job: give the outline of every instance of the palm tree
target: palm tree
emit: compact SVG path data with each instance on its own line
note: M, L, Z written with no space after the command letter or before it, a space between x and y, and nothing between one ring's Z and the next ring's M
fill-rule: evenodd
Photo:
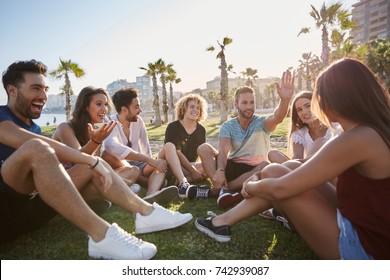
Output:
M168 123L168 108L169 110L167 98L166 81L166 76L168 69L168 67L172 67L174 65L170 64L166 65L164 61L161 59L160 58L157 62L158 73L160 76L160 81L162 85L162 106L164 119L164 123Z
M257 69L253 69L249 67L245 69L247 70L241 72L241 73L246 80L245 85L253 88L255 92L256 96L256 107L261 107L262 102L261 99L261 94L259 89L255 86L254 81L259 78L257 74L258 70Z
M312 11L311 9L310 15L315 21L315 27L322 30L322 51L321 58L322 62L326 67L329 63L330 48L329 45L330 40L329 38L330 28L334 28L338 24L341 30L347 30L351 29L354 25L350 18L351 14L346 10L342 9L342 4L338 2L326 8L325 1L319 11L311 4ZM303 27L299 33L298 36L303 33L309 33L311 28Z
M162 59L160 59L154 63L148 63L148 64L147 68L143 67L139 67L139 69L145 70L147 76L152 77L153 89L153 108L155 112L155 118L156 116L155 124L156 126L160 126L162 124L161 119L158 90L157 77L159 69L159 63L160 65Z
M366 43L367 47L367 52L365 58L366 63L374 73L376 73L383 83L390 89L390 43L388 40L381 38L377 38Z
M249 67L245 69L247 70L241 72L241 73L247 81L246 80L245 85L252 87L254 87L254 82L257 78L258 79L257 71L258 71L257 69L253 69Z
M173 89L173 83L177 83L176 84L181 82L181 79L177 77L177 74L173 67L172 63L167 66L167 72L166 81L169 82L170 100L170 105L172 120L173 122L175 119L175 110L174 106Z
M73 91L71 85L69 77L69 74L72 73L74 74L76 78L80 78L85 75L85 71L84 70L80 68L78 64L73 62L70 60L64 60L60 59L60 63L57 69L56 70L52 70L49 74L53 77L57 79L62 79L64 76L65 80L65 84L61 89L61 94L65 95L66 101L65 109L66 113L66 119L68 122L70 118L71 108L70 96L73 95Z
M224 37L222 43L222 45L218 40L217 42L220 48L220 50L215 58L220 59L221 63L219 68L221 69L221 81L220 85L221 85L220 91L221 109L221 116L220 123L222 123L227 120L227 114L228 106L227 102L228 98L228 70L231 70L232 66L232 65L227 66L225 55L225 50L226 46L232 43L233 41L234 40L228 37ZM215 50L214 46L209 46L206 50L211 52Z
M303 53L302 56L303 59L298 61L300 62L299 68L302 69L302 75L306 82L306 90L312 90L312 83L322 67L322 64L318 57L310 52L308 53Z
M275 92L277 87L275 82L274 82L266 85L265 90L266 99L264 100L263 107L268 108L270 108L275 107L276 103L276 99Z

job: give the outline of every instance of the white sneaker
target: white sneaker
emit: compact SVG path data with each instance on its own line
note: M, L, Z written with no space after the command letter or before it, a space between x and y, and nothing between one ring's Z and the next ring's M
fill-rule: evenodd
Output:
M130 185L130 188L132 192L136 194L140 192L141 190L141 186L139 184L133 183L135 184Z
M141 240L133 236L125 231L121 228L114 222L108 229L104 239L99 242L95 242L89 235L88 248L88 255L93 258L100 259L107 259L122 260L126 259L133 260L143 260L150 259L157 253L157 249L155 245Z
M135 230L136 234L148 233L152 232L165 230L175 228L184 224L188 222L194 217L189 213L183 214L179 212L175 212L164 208L154 202L153 205L154 210L151 214L144 216L136 212L135 219Z

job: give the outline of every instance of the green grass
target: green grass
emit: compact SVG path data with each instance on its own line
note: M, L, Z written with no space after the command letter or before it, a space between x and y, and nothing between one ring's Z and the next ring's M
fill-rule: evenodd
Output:
M195 229L194 220L181 227L171 230L137 236L144 240L154 243L159 248L155 259L168 260L202 260L213 259L217 260L248 259L254 260L259 259L285 260L306 259L318 259L314 254L296 233L292 233L275 221L271 221L255 216L236 225L232 228L232 240L227 243L219 243ZM42 260L51 259L58 260L77 259L88 259L87 248L87 235L63 218L59 216L40 229L22 236L12 241L0 244L0 259L38 259ZM194 219L200 217L207 217L207 211L212 211L217 214L224 212L216 205L216 198L190 201L177 199L170 205L169 209L192 213ZM133 215L118 207L114 206L102 216L109 222L115 222L130 233L134 233L134 224ZM147 126L150 140L162 140L166 125L159 127ZM212 119L204 123L208 133L208 137L216 137L219 130L216 126L219 120ZM284 136L287 132L288 124L286 120L273 135ZM55 127L44 127L43 130L46 135L50 135ZM141 196L145 193L143 189Z

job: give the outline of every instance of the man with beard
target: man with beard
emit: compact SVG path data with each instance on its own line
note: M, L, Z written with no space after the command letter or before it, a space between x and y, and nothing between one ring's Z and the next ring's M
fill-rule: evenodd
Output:
M44 64L35 60L19 61L11 64L2 76L2 81L8 96L7 105L0 107L0 242L14 238L20 235L34 230L44 225L58 213L88 234L88 253L90 257L109 259L150 259L156 254L157 250L155 245L141 240L124 231L116 223L110 224L92 211L85 201L91 193L102 197L135 214L135 227L137 234L173 228L181 225L192 219L192 214L182 214L168 210L156 204L151 205L134 194L108 164L101 159L78 151L52 139L42 136L40 127L34 123L33 119L38 119L47 100L48 87L45 80L47 68ZM59 162L70 162L76 165L67 173Z
M130 164L136 166L140 169L141 173L139 181L147 185L147 192L144 200L151 202L156 202L162 205L168 204L180 194L180 198L187 198L192 199L196 197L196 191L190 191L190 189L195 190L197 186L191 185L188 182L182 171L181 164L176 152L176 147L171 143L166 143L160 150L156 159L152 157L150 146L145 124L143 120L139 115L142 111L139 100L137 90L132 88L118 90L111 99L118 114L111 116L111 119L118 121L118 124L107 138L103 142L103 152L102 157L115 168ZM168 169L168 165L179 183L180 190L183 190L183 195L176 186L163 187Z
M220 130L219 137L219 152L208 143L201 145L198 149L198 154L201 159L204 169L206 173L212 181L213 186L212 190L213 194L218 195L217 203L222 208L227 208L232 206L241 200L241 196L238 192L240 191L245 180L255 173L262 170L268 164L267 155L270 145L270 132L274 131L277 125L283 121L287 113L290 100L293 94L294 86L294 78L290 71L287 71L282 74L281 85L277 84L277 90L280 100L272 115L266 116L258 116L254 114L255 108L255 97L254 90L250 87L244 87L240 88L236 91L234 105L238 112L238 116L223 123Z

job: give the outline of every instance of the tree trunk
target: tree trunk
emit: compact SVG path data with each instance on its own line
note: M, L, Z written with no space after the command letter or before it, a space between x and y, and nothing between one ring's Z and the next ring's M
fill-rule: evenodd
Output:
M71 108L71 102L70 98L71 92L71 86L69 78L67 72L65 75L65 104L66 120L67 122L70 120Z
M325 25L323 25L322 30L322 51L321 58L323 63L325 67L329 65L329 57L330 49L328 40L328 32Z
M171 109L172 123L175 119L175 110L173 98L173 89L172 82L170 82L170 104L171 108L169 109Z
M162 106L164 119L164 123L168 123L168 112L169 106L168 108L167 94L166 85L164 77L161 79L162 87L162 95L163 99L162 104L163 102Z
M220 91L221 109L221 115L220 122L221 124L227 120L227 116L228 104L227 105L228 99L228 79L227 66L225 58L225 57L222 53L221 58L221 78L220 87L221 87Z
M157 79L156 74L153 74L152 78L153 84L153 106L155 113L156 120L155 125L157 126L161 126L161 118L159 102L158 87L157 83Z

